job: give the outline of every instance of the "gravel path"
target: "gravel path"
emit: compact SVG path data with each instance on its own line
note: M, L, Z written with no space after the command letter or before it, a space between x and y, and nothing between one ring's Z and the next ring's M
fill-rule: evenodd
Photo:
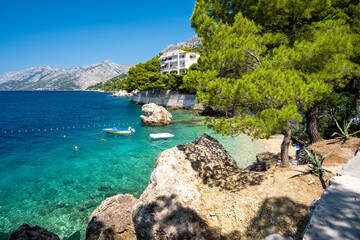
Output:
M303 240L322 240L339 239L354 240L360 239L360 154L358 154L351 159L339 174L339 176L334 177L327 188L322 195L305 232Z

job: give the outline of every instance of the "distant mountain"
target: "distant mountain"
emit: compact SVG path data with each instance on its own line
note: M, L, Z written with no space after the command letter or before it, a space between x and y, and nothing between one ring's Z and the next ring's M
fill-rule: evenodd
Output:
M119 75L123 73L127 73L129 69L135 65L128 64L118 64L108 61L103 61L103 62L87 66L68 69L60 68L56 68L48 65L29 68L22 71L10 72L0 76L0 90L84 90L89 86L97 83L102 82Z
M203 45L202 44L199 36L197 35L195 35L192 37L187 41L175 44L168 45L167 48L162 51L162 53L168 52L171 51L179 49L177 48L182 48L186 46L191 48L194 49L199 47Z

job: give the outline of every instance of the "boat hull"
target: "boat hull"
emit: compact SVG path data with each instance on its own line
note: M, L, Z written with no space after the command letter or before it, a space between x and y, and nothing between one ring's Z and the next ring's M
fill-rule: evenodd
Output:
M119 130L107 129L103 129L103 131L107 132L105 133L118 134L122 134L124 135L131 134L131 130Z

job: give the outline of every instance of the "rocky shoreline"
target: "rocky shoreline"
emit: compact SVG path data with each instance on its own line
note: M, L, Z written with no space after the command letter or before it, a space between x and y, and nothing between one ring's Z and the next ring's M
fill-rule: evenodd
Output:
M319 198L323 191L321 185L314 175L298 175L306 170L307 166L294 166L290 169L278 169L272 168L266 172L257 172L240 169L229 154L218 141L203 133L195 142L186 143L160 153L148 186L138 200L129 195L118 195L105 200L99 208L94 211L87 230L87 239L236 239L263 239L269 235L277 233L266 239L301 239L309 220L308 209L313 200ZM95 218L106 219L102 216L112 215L117 216L118 222L111 218L110 222L103 222L105 227L95 229L91 227ZM116 210L111 213L111 208L114 204L107 205L118 199L123 199ZM289 238L283 238L279 235L292 236ZM113 232L105 238L99 237ZM120 226L120 230L112 229Z
M252 171L239 168L231 156L218 141L203 133L198 139L191 143L186 143L164 151L159 156L148 186L138 200L133 195L117 195L106 199L94 211L90 218L86 233L86 239L253 239L263 239L269 235L276 233L285 236L292 236L287 239L302 239L303 232L309 221L308 209L312 201L320 197L323 192L321 184L314 175L299 173L307 171L307 165L293 166L289 169L281 169L271 168L264 172ZM283 239L278 235L274 235L267 239ZM352 145L358 145L359 141L352 141Z

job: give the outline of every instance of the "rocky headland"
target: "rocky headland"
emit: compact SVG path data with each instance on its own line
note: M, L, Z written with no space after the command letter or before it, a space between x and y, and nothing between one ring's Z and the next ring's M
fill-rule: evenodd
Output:
M136 90L129 92L125 90L121 90L117 92L116 92L111 95L108 96L113 97L131 97L135 94L139 94L137 93L140 91Z
M299 172L306 171L306 166L295 166L291 169L280 169L272 168L265 172L259 172L241 169L236 164L234 160L218 141L205 134L192 143L186 143L162 152L159 156L148 186L139 199L134 202L132 198L121 195L105 200L101 206L95 210L90 220L88 230L93 223L95 215L105 209L114 209L115 204L121 209L106 211L108 216L115 213L114 217L103 218L97 226L103 226L96 232L114 232L113 239L262 239L271 234L276 233L288 236L295 236L304 229L308 221L307 210L312 201L320 196L322 192L321 185L313 175L299 175ZM87 239L95 239L91 231L87 231ZM123 204L114 203L117 199L125 199ZM128 225L130 217L135 231ZM125 238L120 238L124 232L129 233Z
M349 221L356 224L359 220L347 206L358 207L358 199L356 194L360 194L358 185L352 184L351 192L345 190L350 179L358 179L359 157L354 157L340 174L346 175L340 178L337 176L325 193L317 176L310 174L307 165L292 166L288 169L275 168L276 164L269 167L264 171L252 171L239 168L231 156L218 141L203 133L195 142L185 143L164 151L159 156L147 187L138 200L133 195L117 195L106 199L94 211L90 217L86 233L86 239L228 239L303 239L304 230L306 239L327 239L320 236L355 236L360 229L351 227L344 231L344 225ZM327 140L311 147L321 154L320 148L326 153L329 149L334 149L334 155L325 163L326 167L333 167L334 163L349 155L354 155L360 145L360 139L352 138L345 144L336 140ZM338 205L338 214L332 214L327 208L328 204ZM342 204L330 200L328 194L334 194L339 197ZM274 153L268 153L257 156L264 159L278 156ZM329 224L335 224L338 232L334 232ZM326 235L317 233L323 228L327 230ZM321 200L312 202L323 194ZM50 234L46 239L55 239Z

